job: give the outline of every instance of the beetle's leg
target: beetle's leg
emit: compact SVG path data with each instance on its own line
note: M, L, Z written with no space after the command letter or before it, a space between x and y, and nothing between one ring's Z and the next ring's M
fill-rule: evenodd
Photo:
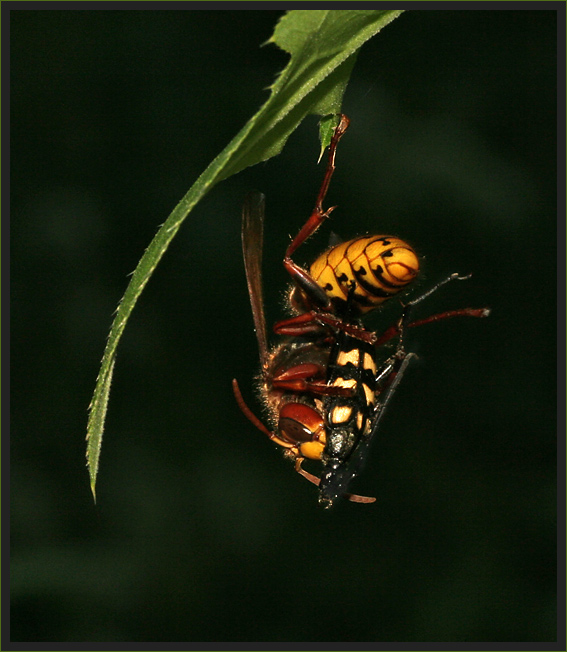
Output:
M238 405L244 414L251 422L255 426L266 435L274 442L279 445L290 450L290 452L295 456L299 453L296 445L285 441L279 437L273 432L267 429L265 425L258 419L245 402L240 391L238 383L236 379L233 379L232 384L235 397Z
M295 470L302 476L310 482L319 487L320 482L320 478L304 470L301 465L303 458L298 456L295 463ZM352 502L368 504L375 502L377 498L363 496L354 494L347 493L343 495L347 499Z
M375 381L376 385L375 390L378 398L384 391L388 392L393 384L398 384L401 377L396 381L400 370L404 371L407 366L409 360L413 358L417 358L417 355L413 353L407 353L401 348L399 348L389 359L388 358L376 372Z
M328 330L324 326L321 320L318 318L321 313L314 311L309 311L276 322L273 327L273 332L279 335L299 336L315 334L319 334L324 335Z
M336 128L330 143L327 167L317 198L315 206L310 216L287 248L283 263L295 284L304 291L314 304L323 308L330 306L330 301L326 294L307 272L291 260L292 255L302 243L306 241L319 227L330 214L335 207L328 208L325 212L322 205L327 193L331 178L335 170L335 160L337 144L349 125L349 120L346 115L341 115L339 124Z
M405 329L408 325L411 312L416 305L421 302L446 284L454 280L467 280L471 277L471 273L465 276L461 276L457 273L453 273L436 284L426 292L411 301L403 307L402 315L399 323L400 331L400 339L398 347L399 349L403 347L402 343Z
M300 336L320 332L322 326L327 326L334 330L340 330L369 343L375 343L377 339L375 333L355 324L348 323L329 313L312 310L290 318L278 321L274 326L274 333L282 335Z
M320 365L309 363L303 363L290 368L273 376L270 382L272 386L276 389L301 393L306 392L317 395L349 396L350 397L354 395L354 389L350 388L330 386L326 384L326 368Z

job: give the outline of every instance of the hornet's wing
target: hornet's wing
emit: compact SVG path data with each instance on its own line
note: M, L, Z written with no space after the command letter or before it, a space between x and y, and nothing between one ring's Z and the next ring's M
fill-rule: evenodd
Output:
M255 330L258 342L262 370L265 371L268 357L266 326L263 303L262 272L263 227L265 199L263 194L253 191L246 196L243 207L242 216L242 227L241 236L245 270Z

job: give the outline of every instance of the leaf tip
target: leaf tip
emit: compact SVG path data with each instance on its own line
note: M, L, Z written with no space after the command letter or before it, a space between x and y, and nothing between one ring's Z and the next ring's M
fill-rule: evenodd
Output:
M327 147L329 146L334 132L340 120L339 114L330 114L322 117L319 123L319 136L321 147L319 157L317 163L319 164Z

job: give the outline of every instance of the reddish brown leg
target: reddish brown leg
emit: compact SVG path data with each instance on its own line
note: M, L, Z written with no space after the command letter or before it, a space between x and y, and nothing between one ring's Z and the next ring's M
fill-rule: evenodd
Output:
M338 387L327 385L325 381L326 375L326 369L322 366L311 363L304 363L290 368L272 378L271 383L274 388L284 391L299 392L297 393L308 392L317 395L348 396L353 396L354 392L353 388Z
M460 276L456 273L450 275L438 283L423 294L404 305L402 315L398 323L388 329L381 337L377 339L376 344L378 346L397 336L400 338L398 348L403 351L402 341L405 329L448 318L459 316L480 317L487 317L490 313L490 309L486 308L478 309L467 308L444 312L419 320L413 322L409 322L410 313L414 306L421 302L447 283L456 280L468 280L472 275Z
M417 320L406 325L405 328L410 328L423 325L450 318L462 316L468 317L483 318L489 316L491 310L487 308L471 309L473 308L464 308L435 314L423 319ZM401 320L396 325L392 326L383 333L375 342L376 346L379 346L399 335L402 328Z
M317 486L320 484L320 479L312 474L304 470L301 465L303 458L300 457L296 459L295 470L302 476L310 482ZM352 502L368 504L376 502L376 498L363 496L354 494L347 493L343 495L347 499Z
M346 115L341 115L339 123L335 130L329 146L329 154L327 166L324 178L318 194L315 206L310 216L290 244L286 251L283 263L295 284L305 292L316 305L323 307L329 307L330 303L329 299L323 290L315 282L307 272L292 261L291 257L298 247L310 237L330 214L335 207L328 208L325 212L322 205L327 193L332 176L335 170L335 161L337 144L349 125L349 120Z
M323 335L326 331L321 322L314 317L319 314L315 311L309 311L286 319L280 320L274 324L273 329L274 333L280 335L299 336L320 333Z
M329 157L326 172L321 186L319 192L315 206L311 215L291 243L286 251L285 258L288 259L305 240L311 236L319 227L324 220L329 215L333 208L323 211L322 205L327 193L331 178L335 170L336 146L348 127L350 121L345 115L341 115L339 124L336 128L329 147Z
M312 310L287 319L278 321L274 326L274 333L282 335L298 336L315 333L321 330L321 326L328 326L335 330L340 330L369 343L375 343L376 339L376 334L360 326L347 323L331 314Z

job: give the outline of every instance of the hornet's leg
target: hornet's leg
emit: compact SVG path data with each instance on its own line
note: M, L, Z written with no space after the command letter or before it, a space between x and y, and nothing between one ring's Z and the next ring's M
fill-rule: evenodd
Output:
M461 316L480 318L488 317L490 313L490 309L486 308L477 308L479 309L468 308L453 310L440 313L412 322L409 321L412 309L418 304L447 283L454 280L465 280L469 279L471 275L463 276L454 273L438 283L426 292L410 302L403 307L402 315L398 323L386 330L375 342L378 347L393 338L399 335L400 339L400 344L398 348L402 348L402 342L404 334L406 328L410 328L450 318Z
M330 214L335 207L328 208L325 212L322 205L327 193L332 176L335 170L336 147L349 125L349 120L345 115L341 115L339 124L336 128L330 143L328 161L324 178L318 194L315 206L310 216L290 244L286 251L283 264L296 286L300 288L312 301L317 306L323 308L330 307L329 299L326 294L307 272L291 260L292 255L302 243L306 241L319 227Z

